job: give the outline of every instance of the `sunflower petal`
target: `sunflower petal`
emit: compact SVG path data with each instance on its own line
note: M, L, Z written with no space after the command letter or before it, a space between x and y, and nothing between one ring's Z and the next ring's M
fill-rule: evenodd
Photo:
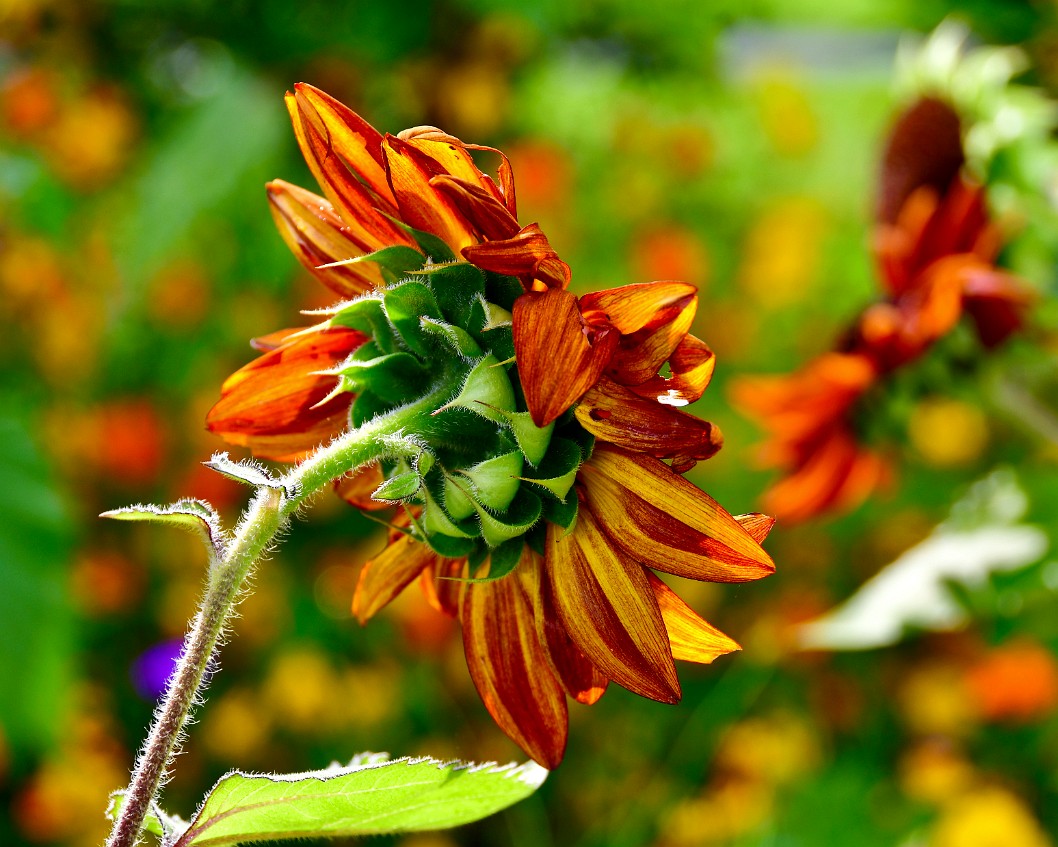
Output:
M630 285L585 295L580 301L581 312L588 324L605 323L613 326L622 333L621 345L609 367L610 372L620 384L635 385L650 379L669 358L689 331L697 306L697 292L694 286L681 282L654 282Z
M568 696L585 705L592 705L601 698L608 686L609 680L594 666L574 643L566 629L562 624L555 607L552 593L542 561L527 545L526 554L531 561L522 565L517 572L529 597L533 600L535 620L541 643L545 645L553 671Z
M629 386L635 393L668 405L681 406L695 402L701 397L711 380L715 367L715 357L712 350L703 341L692 335L685 335L668 360L671 375L667 377L656 375L641 383Z
M462 581L468 576L466 559L438 558L432 567L424 571L421 576L421 586L428 603L437 610L454 618L459 616L463 590L466 583Z
M330 202L299 187L277 180L266 185L270 207L279 232L300 263L330 288L345 297L351 298L383 284L383 278L378 267L372 263L360 263L322 268L320 267L362 255L365 251L349 237L345 222L334 212Z
M462 609L463 642L469 671L486 708L503 731L541 765L552 770L560 763L564 754L568 728L568 717L565 694L552 672L536 631L532 607L516 578L510 577L491 582L467 584Z
M597 381L616 349L619 337L616 331L607 328L597 333L593 341L589 341L578 310L575 294L554 287L543 293L527 293L516 300L513 311L513 336L518 368L527 405L535 425L544 427L566 411Z
M468 221L486 238L492 240L501 240L511 238L519 232L519 226L517 221L499 199L486 189L462 179L446 175L440 175L431 178L431 185L449 197Z
M335 384L335 378L318 373L333 367L365 341L364 334L345 328L333 328L298 335L286 343L249 363L229 377L222 386L221 397L207 415L207 428L231 443L250 447L256 456L282 461L294 461L342 431L347 424L352 395L345 392L327 399Z
M601 673L633 692L662 702L675 703L680 699L680 689L663 620L643 567L620 552L598 526L590 510L581 508L574 531L568 534L553 524L548 525L545 567L559 619L574 643Z
M538 225L534 223L523 228L510 237L464 248L461 255L479 268L519 278L527 290L531 289L533 279L548 288L566 288L571 280L571 273L568 265L561 260Z
M581 468L580 476L586 501L605 527L608 534L628 555L651 568L694 579L722 582L739 582L761 578L773 572L774 566L770 557L741 525L713 499L654 457L630 453L614 445L598 444L588 462Z
M392 600L420 574L437 560L437 556L428 545L403 534L390 542L380 554L364 564L361 570L352 603L352 611L362 625Z
M742 649L739 644L700 617L670 588L654 574L647 572L648 579L656 597L668 633L673 659L709 664L719 656Z
M386 216L396 214L398 208L386 180L380 178L379 166L382 159L382 136L353 112L322 93L303 85L296 87L296 94L287 96L287 104L297 139L306 161L327 197L349 227L349 234L367 253L396 243L414 247L414 241Z
M736 521L743 527L758 544L762 544L766 539L770 533L776 522L775 518L765 514L759 513L749 513L747 514L735 516Z
M640 396L604 377L584 394L574 413L581 426L601 440L659 458L675 459L674 467L683 473L697 461L709 458L722 447L723 437L719 429L709 422Z
M389 183L398 206L401 220L413 228L435 235L445 241L455 252L476 242L473 226L466 220L449 196L429 183L433 177L447 175L443 167L417 147L395 136L385 136L384 147Z

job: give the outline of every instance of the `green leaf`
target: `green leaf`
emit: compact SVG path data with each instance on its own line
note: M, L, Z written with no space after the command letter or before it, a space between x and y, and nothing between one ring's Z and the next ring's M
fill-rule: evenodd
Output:
M210 504L200 500L184 499L167 506L159 506L151 504L138 504L104 512L99 517L127 521L146 521L162 523L188 531L199 536L209 551L211 562L224 556L225 544L218 516Z
M149 811L144 820L144 831L160 838L172 837L182 833L188 825L177 817L168 815L156 804L152 803ZM124 803L126 792L122 790L111 793L109 800L109 804L106 810L106 815L109 820L115 821Z
M209 461L202 463L207 467L233 480L255 487L266 487L281 490L288 499L294 499L298 493L297 486L286 484L280 479L273 477L269 470L262 465L250 460L233 461L225 451L213 455Z
M359 757L349 766L291 775L256 775L233 771L220 779L174 847L220 847L264 841L437 830L472 822L495 813L532 794L546 778L547 771L534 763L501 766L439 761L430 758L378 761L378 757Z

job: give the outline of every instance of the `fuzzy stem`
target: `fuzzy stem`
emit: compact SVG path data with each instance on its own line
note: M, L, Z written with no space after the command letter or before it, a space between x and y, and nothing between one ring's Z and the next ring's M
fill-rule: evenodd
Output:
M182 653L135 766L132 779L105 847L132 847L139 842L145 820L180 745L183 730L202 691L228 621L253 566L269 548L276 535L296 509L331 480L394 452L386 439L409 430L415 432L415 424L452 394L450 386L443 386L414 404L397 409L345 434L319 450L287 474L282 480L287 491L296 491L295 496L285 496L280 489L262 487L247 508L223 559L210 569L206 591L185 640Z

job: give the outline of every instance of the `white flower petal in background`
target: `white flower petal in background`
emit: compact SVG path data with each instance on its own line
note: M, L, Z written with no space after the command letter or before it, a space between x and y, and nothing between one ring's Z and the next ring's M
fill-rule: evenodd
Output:
M930 536L880 571L843 604L799 628L799 645L804 649L857 650L887 646L898 642L908 629L951 630L965 623L966 615L946 585L953 581L968 586L980 586L992 572L1017 570L1038 561L1048 549L1048 536L1036 527L1017 523L1027 510L1027 498L1010 471L998 471L973 486L967 496L953 506L950 519L937 526Z

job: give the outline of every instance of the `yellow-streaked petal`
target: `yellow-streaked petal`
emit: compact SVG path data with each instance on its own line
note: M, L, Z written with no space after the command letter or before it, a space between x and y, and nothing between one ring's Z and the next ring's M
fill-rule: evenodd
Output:
M680 699L680 689L663 620L644 568L615 547L598 525L592 511L582 506L574 530L568 534L560 527L548 524L545 566L559 619L576 646L604 675L633 692L662 702L675 703Z
M568 716L565 694L552 672L536 630L532 605L525 596L518 579L511 575L492 582L467 584L464 595L461 614L464 649L470 674L487 709L501 729L544 768L554 769L563 759L568 729Z
M713 352L703 341L692 335L685 335L668 359L670 373L668 377L656 375L643 382L630 386L631 390L644 397L673 406L687 405L696 401L701 397L711 380L715 367L715 357Z
M363 625L395 597L428 567L436 562L437 556L428 545L406 535L401 535L389 543L381 553L365 564L361 570L352 603L352 612Z
M660 578L648 572L647 576L654 592L668 633L673 659L708 664L721 655L740 650L740 645L700 617L670 588Z
M650 456L630 453L613 445L598 443L590 460L581 467L578 476L587 502L614 542L624 548L626 554L652 568L688 578L722 582L737 582L758 579L775 571L771 558L739 523L713 499L660 461Z

